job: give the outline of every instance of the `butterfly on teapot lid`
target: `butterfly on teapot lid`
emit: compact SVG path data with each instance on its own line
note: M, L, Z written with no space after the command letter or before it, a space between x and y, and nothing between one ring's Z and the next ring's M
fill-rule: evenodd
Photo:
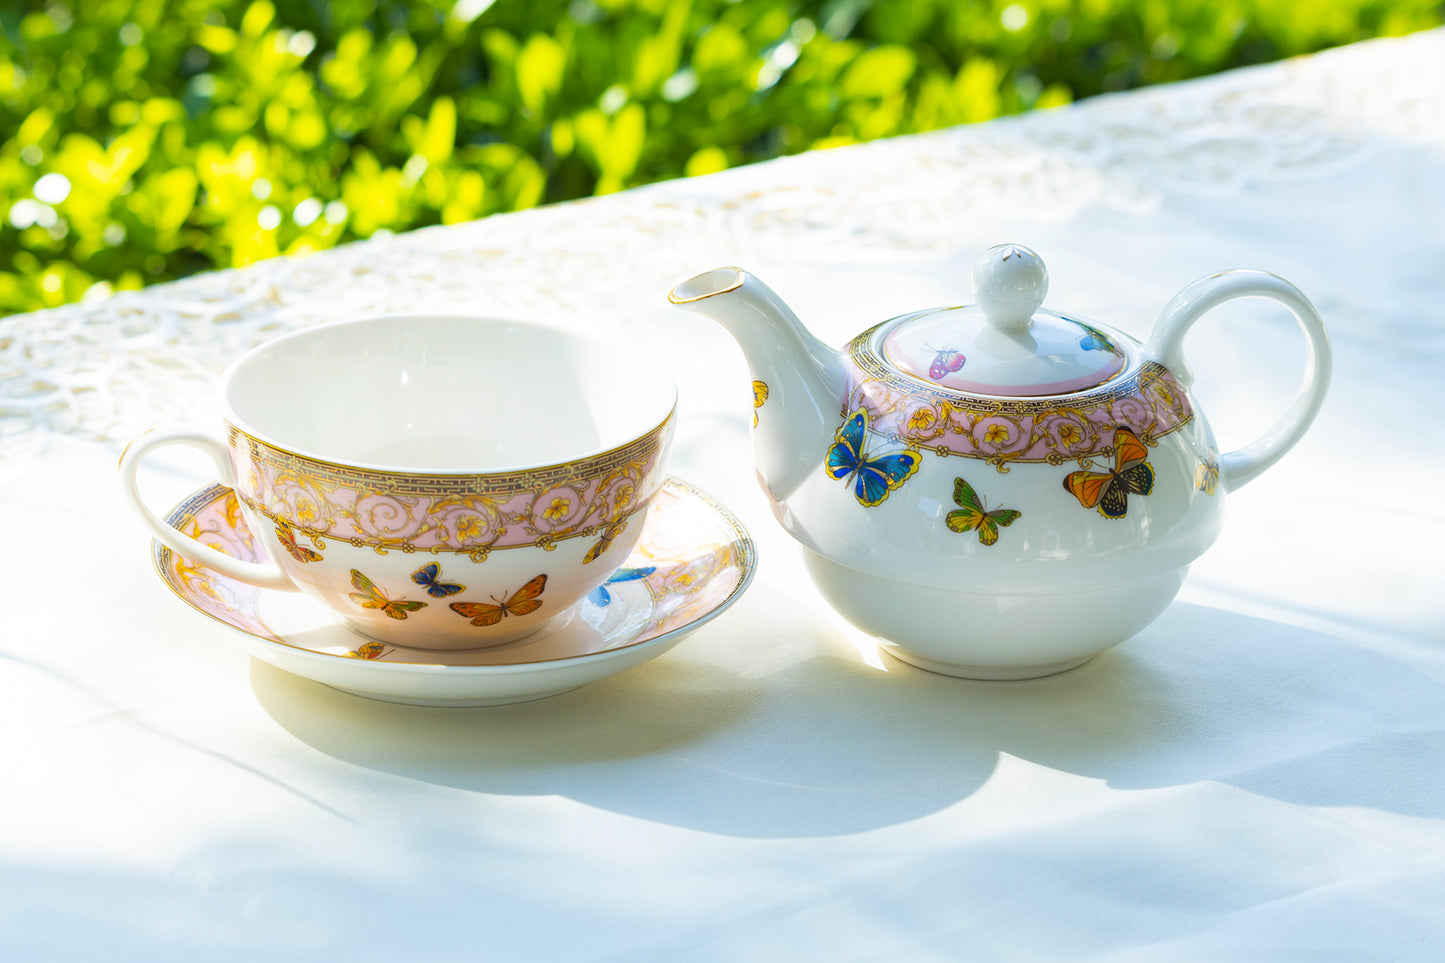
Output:
M877 323L836 350L813 336L773 290L737 267L707 271L676 286L669 300L720 322L739 342L753 375L754 455L760 481L778 519L804 548L809 571L830 604L901 659L934 671L977 678L1023 678L1061 671L1128 637L1152 620L1174 597L1189 565L1219 534L1224 496L1268 468L1299 440L1320 408L1329 380L1331 348L1319 315L1297 287L1260 271L1231 271L1199 278L1165 306L1147 343L1113 327L1042 308L1050 277L1039 255L1015 243L987 248L973 265L974 304L916 311ZM1261 418L1257 442L1222 454L1194 400L1182 350L1189 327L1218 304L1240 297L1260 297L1280 303L1299 321L1309 343L1306 378L1285 414Z
M876 347L886 363L921 380L959 392L1010 397L1054 395L1094 387L1119 374L1129 358L1119 346L1123 339L1093 324L1040 308L1048 290L1048 272L1041 258L1030 249L1013 243L991 247L975 262L972 273L975 304L925 310L896 319Z

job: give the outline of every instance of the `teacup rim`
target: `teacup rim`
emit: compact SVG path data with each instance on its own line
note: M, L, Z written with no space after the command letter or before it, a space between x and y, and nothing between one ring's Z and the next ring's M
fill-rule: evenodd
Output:
M662 431L676 417L679 395L676 376L659 359L627 342L606 339L546 322L460 312L433 312L412 314L403 312L361 316L329 322L292 331L255 346L226 366L217 384L217 400L223 422L227 428L283 454L322 466L400 477L422 478L431 477L457 478L498 476L550 471L577 464L606 458L638 444ZM666 380L672 398L666 415L644 431L634 433L615 445L582 451L561 460L522 462L481 470L462 468L417 468L357 460L340 459L282 443L268 433L257 430L235 412L228 400L227 390L236 374L257 356L283 342L301 339L324 329L402 320L479 321L522 325L551 332L580 341L604 344L613 349L619 349L650 362Z

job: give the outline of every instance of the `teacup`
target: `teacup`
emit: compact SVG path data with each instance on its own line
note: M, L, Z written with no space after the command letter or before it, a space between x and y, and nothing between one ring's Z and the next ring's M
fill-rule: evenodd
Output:
M482 318L412 315L341 322L292 333L252 350L224 372L218 389L226 439L191 430L154 430L132 441L119 463L123 492L157 539L173 551L231 577L265 588L302 591L328 605L349 626L370 639L417 648L460 649L501 644L531 635L560 617L616 571L640 535L644 513L666 478L666 462L675 423L676 384L662 365L624 344L537 324ZM207 451L273 565L242 562L169 527L144 505L137 490L136 469L148 452L175 443Z

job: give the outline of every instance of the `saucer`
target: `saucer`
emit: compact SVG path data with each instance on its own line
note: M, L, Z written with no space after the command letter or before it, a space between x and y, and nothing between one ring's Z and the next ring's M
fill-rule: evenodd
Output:
M564 625L550 625L537 635L505 645L465 651L421 650L372 641L344 627L327 607L299 593L256 588L220 574L153 542L153 561L162 580L183 602L243 634L251 654L285 671L370 699L427 706L485 706L522 702L555 695L626 670L658 656L728 608L742 594L755 572L755 545L738 519L715 499L676 478L669 478L651 506L636 547L612 579L577 605ZM229 555L251 561L265 560L229 488L214 484L195 493L166 515L169 525Z

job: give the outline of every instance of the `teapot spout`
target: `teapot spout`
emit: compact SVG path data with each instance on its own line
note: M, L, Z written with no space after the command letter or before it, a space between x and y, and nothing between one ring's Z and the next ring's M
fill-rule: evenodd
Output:
M776 503L782 504L820 463L840 423L839 412L845 397L847 376L843 355L814 337L773 290L740 268L728 267L702 273L676 286L669 294L670 303L713 319L729 331L742 348L753 378L755 415L754 450L759 479L766 493Z

